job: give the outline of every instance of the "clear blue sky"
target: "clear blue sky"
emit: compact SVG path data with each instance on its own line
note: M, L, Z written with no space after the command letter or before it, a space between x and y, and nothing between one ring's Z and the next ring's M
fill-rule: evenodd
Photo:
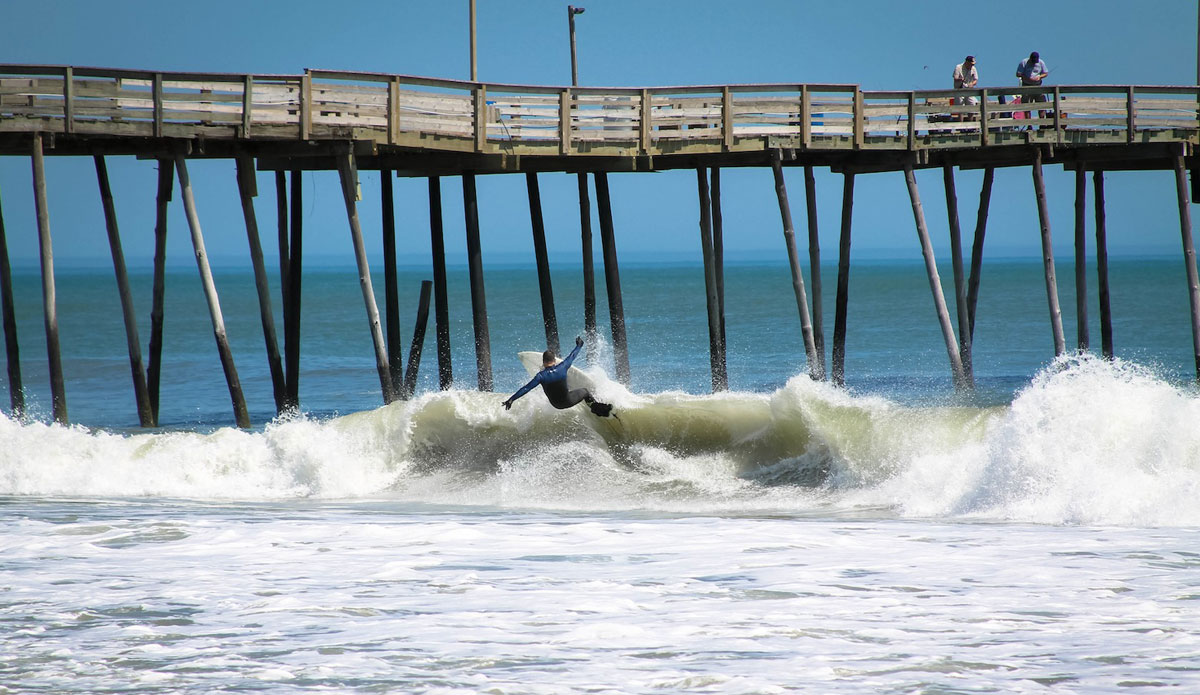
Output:
M865 89L948 89L953 68L968 53L976 55L982 86L1013 85L1016 64L1032 50L1039 50L1057 84L1194 84L1196 80L1197 3L1167 0L1135 5L1117 0L971 4L875 2L578 0L588 9L577 21L581 85L640 86L765 82L858 83ZM466 79L468 75L468 0L429 2L271 2L212 0L199 4L136 0L94 3L47 0L6 4L0 30L0 62L222 72L299 73L308 68L359 70ZM565 0L478 1L478 77L484 81L556 85L570 83ZM700 258L694 172L611 175L618 246L623 259ZM1165 172L1108 175L1108 230L1112 254L1180 252L1173 177ZM56 260L61 264L110 263L93 165L90 158L50 158L47 167ZM858 257L920 257L902 174L892 173L857 177L854 252ZM723 172L725 236L729 258L784 254L770 170L744 169ZM478 181L485 264L533 260L523 176L487 176ZM246 264L246 242L231 162L196 162L190 165L208 248L216 263ZM988 238L989 257L1039 254L1037 217L1028 167L998 171ZM152 253L155 163L110 157L109 165L125 249L131 264L144 264ZM305 174L305 259L352 263L349 234L335 175ZM0 157L0 193L14 265L36 264L37 252L29 158ZM579 263L578 212L573 175L543 174L541 184L552 261ZM404 262L427 263L429 243L425 180L396 181L397 214ZM1065 259L1072 249L1074 177L1055 167L1046 171L1057 253ZM836 259L842 177L818 172L820 223L824 258ZM940 170L918 174L936 249L944 260L948 245ZM459 180L443 180L448 254L461 260L464 246ZM373 259L380 255L378 173L363 172L361 211ZM193 262L179 196L172 205L169 257L174 264ZM957 182L964 229L972 230L981 174L961 171ZM274 229L273 184L263 175L257 213L264 230ZM802 175L788 174L797 227L804 228Z

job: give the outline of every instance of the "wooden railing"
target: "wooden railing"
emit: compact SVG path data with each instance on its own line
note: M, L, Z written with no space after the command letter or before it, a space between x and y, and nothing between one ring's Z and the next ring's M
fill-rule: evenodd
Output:
M825 149L916 149L1004 145L1030 142L1129 142L1159 139L1196 139L1200 132L1200 88L1151 86L1055 86L923 91L862 91L856 85L778 84L637 88L552 87L468 82L399 75L312 70L300 75L171 73L62 66L0 65L0 132L40 131L117 136L252 139L363 139L399 146L462 151L556 155L623 155L760 150L767 146Z

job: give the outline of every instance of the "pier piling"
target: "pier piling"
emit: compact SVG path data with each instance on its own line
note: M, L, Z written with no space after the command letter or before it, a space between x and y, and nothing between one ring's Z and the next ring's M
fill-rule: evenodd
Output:
M139 422L142 427L152 427L157 425L149 399L134 306L120 238L114 202L104 157L97 154L94 159L106 227L122 311Z
M994 167L986 167L981 188L972 252L967 294L969 333L973 342L977 304L981 279L983 251L990 205L990 201L994 178Z
M41 269L43 305L52 400L53 419L60 424L66 424L68 420L57 315L56 295L52 243L49 222L49 213L44 164L43 141L41 132L35 132L32 141L32 164Z
M476 356L477 360L478 390L488 392L493 390L492 370L490 354L490 344L480 240L480 233L475 175L466 171L462 176L468 259Z
M281 255L286 251L288 259L284 303L285 339L285 367L288 392L289 408L299 409L299 382L303 257L303 182L301 170L291 170L290 176L289 244L281 250Z
M1102 353L1104 357L1111 360L1114 356L1114 341L1110 300L1106 221L1103 170L1097 169L1093 175L1094 193L1096 246Z
M379 377L384 404L390 403L398 397L397 385L393 384L387 349L384 340L378 309L372 285L370 271L357 210L357 169L354 155L349 152L338 157L339 171L359 279L376 358L376 366Z
M1049 213L1045 190L1042 166L1043 157L1041 147L1036 147L1034 153L1032 173L1039 218L1046 290L1054 345L1055 357L1065 354L1065 339L1057 290Z
M1184 156L1181 154L1174 157L1174 165L1178 199L1181 235L1190 303L1194 359L1196 371L1196 379L1200 382L1200 279L1198 275L1188 196Z
M380 171L381 212L382 220L382 245L384 265L385 285L386 342L392 383L400 392L401 397L405 397L402 385L404 381L399 310L399 297L396 255L396 233L393 192L392 171L385 169Z
M446 390L451 389L453 378L448 310L447 283L440 178L432 175L428 180L428 185L432 267L434 290L435 320L439 389Z
M166 241L168 205L171 199L175 175L173 161L166 159L158 159L158 181L156 199L155 247L153 265L151 328L149 343L149 357L147 369L147 389L154 420L157 424L159 417L159 401L164 322Z
M849 264L850 259L854 188L854 172L845 172L844 177L838 268L838 274L833 343L831 355L832 383L840 387L845 386L844 372L848 301Z
M236 158L236 175L246 229L260 312L260 319L262 326L277 415L286 411L288 407L288 397L286 381L278 345L270 296L270 288L265 266L261 242L253 200L258 194L253 160L248 156L243 155Z
M11 415L15 418L21 418L24 413L24 395L21 376L19 350L13 291L12 276L2 209L0 206L0 312L2 312L7 365L8 386L10 394Z
M916 226L936 311L941 327L956 389L969 388L971 383L966 375L943 293L917 185L912 167L908 165L905 169L905 176L914 216Z
M424 279L421 283L417 315L410 350L408 362L403 383L402 397L406 399L411 398L415 392L417 378L428 321L431 288L432 282Z
M963 262L962 239L955 180L952 165L944 165L943 170L943 178L946 200L954 281L958 338L958 347L962 368L962 382L968 388L973 388L974 384L972 361L972 342L970 313Z
M728 390L728 381L722 354L723 349L720 322L720 310L717 292L712 230L712 207L709 184L704 168L698 168L696 172L697 176L700 217L699 221L709 336L711 381L713 393Z
M628 386L631 378L625 324L610 197L607 174L603 172L596 172L595 177L596 189L602 240L602 245L614 354L614 370L619 382Z
M238 375L228 341L215 283L213 279L206 251L199 219L184 156L176 153L175 165L191 235L197 264L209 311L219 355L233 406L236 424L241 428L249 428L251 425Z
M823 328L823 308L817 209L815 177L811 164L804 167L810 266L811 294L812 309L811 318L816 363L815 380L825 380L827 376Z
M526 177L531 224L543 319L547 348L559 354L559 339L548 258L539 186L536 172L527 172Z
M587 174L582 172L577 174L578 196L580 212L580 221L582 252L582 272L584 303L584 327L588 350L589 360L596 346L597 331L593 249L593 239L591 223L590 197L587 182Z
M1081 165L1075 172L1076 199L1075 204L1075 269L1077 332L1077 349L1082 352L1088 351L1090 340L1088 322L1086 266L1086 171Z
M794 228L781 161L781 152L776 149L771 151L770 160L773 172L778 205L780 211L785 245L794 293L800 319L802 336L810 378L821 379L821 370L815 344L814 332L810 317L808 303L796 245Z

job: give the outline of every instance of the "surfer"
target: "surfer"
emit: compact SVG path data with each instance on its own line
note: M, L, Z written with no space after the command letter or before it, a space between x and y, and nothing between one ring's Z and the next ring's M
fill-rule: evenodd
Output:
M580 351L584 343L581 337L577 336L575 343L576 347L565 359L560 361L552 350L543 351L542 369L525 385L502 403L507 411L515 401L540 384L550 404L557 409L564 409L572 407L582 401L586 403L593 414L602 417L611 416L612 405L597 401L587 388L569 389L567 381L568 370Z

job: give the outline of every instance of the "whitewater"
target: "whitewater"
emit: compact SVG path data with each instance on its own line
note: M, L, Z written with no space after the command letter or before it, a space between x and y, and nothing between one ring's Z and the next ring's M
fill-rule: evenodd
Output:
M504 411L503 394L453 390L335 418L282 418L255 432L230 429L128 433L0 419L0 692L413 692L434 693L1127 692L1200 688L1200 537L1200 395L1135 364L1075 355L1046 367L1005 405L908 404L793 377L775 392L693 395L682 392L632 393L593 368L600 398L615 403L619 421L553 408L531 396Z

